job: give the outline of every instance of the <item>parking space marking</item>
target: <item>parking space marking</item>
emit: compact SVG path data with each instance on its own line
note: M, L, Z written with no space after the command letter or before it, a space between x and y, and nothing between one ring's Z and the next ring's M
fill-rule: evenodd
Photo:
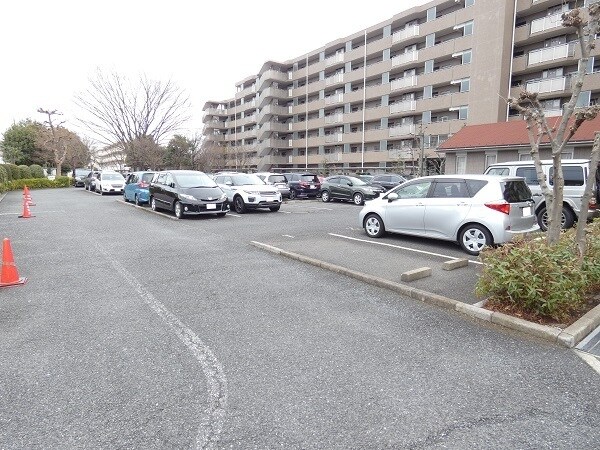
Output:
M284 237L288 237L293 239L295 237L290 235L285 234L283 235L281 236Z
M384 246L396 248L429 255L434 256L443 257L441 258L456 260L461 258L451 256L417 249L380 242L375 241L356 238L348 236L341 235L333 233L327 233L332 236L355 241ZM468 262L475 264L482 265L484 264L478 261L474 261L469 259Z
M196 449L216 448L224 423L226 412L228 394L227 389L227 380L222 365L210 348L190 329L147 290L143 286L141 282L96 241L95 246L123 279L136 291L138 295L150 308L174 333L177 337L199 362L206 379L208 392L207 409L201 416L196 439Z
M575 353L589 365L594 370L599 374L600 374L600 360L596 357L591 354L575 349Z

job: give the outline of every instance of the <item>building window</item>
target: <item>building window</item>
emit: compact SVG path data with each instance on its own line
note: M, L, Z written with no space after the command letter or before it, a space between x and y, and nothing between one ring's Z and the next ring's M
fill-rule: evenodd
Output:
M462 28L462 36L468 36L473 34L473 21L470 21L454 26L454 29L457 30Z
M529 151L525 152L519 152L519 161L528 161L532 160L532 157Z
M465 0L465 8L468 7L473 6L475 4L475 0Z
M497 162L497 154L495 153L485 154L485 169L494 164Z
M456 158L456 164L455 168L456 170L456 174L465 174L466 172L466 168L467 156L465 155L457 155Z
M460 92L469 92L470 88L470 80L468 77L467 79L461 80L460 83Z
M426 42L425 46L426 48L433 47L435 44L435 33L433 33L426 36Z
M466 120L468 117L468 106L460 106L458 110L458 119L462 120Z
M427 22L429 22L435 20L437 15L436 9L435 5L434 7L428 9L427 12Z
M434 60L429 60L425 61L425 67L424 72L425 74L432 73L434 69Z
M423 91L423 99L428 99L432 98L433 94L432 87L431 85L427 86L424 86Z

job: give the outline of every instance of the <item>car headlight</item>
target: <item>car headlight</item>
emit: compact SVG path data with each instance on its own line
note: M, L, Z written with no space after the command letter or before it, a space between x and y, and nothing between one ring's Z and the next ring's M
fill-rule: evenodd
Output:
M244 189L244 193L245 192L249 194L255 195L259 195L260 193L260 191L256 190L248 190Z
M226 201L228 199L227 194L223 193L219 199L221 201Z
M196 198L194 196L187 194L179 194L179 196L183 199L194 201L196 201Z

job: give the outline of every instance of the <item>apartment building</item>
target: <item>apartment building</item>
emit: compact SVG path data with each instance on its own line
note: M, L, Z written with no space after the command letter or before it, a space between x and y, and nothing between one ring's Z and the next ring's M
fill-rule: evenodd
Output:
M563 11L585 5L557 0L436 0L404 11L381 23L284 62L266 61L258 73L238 82L233 98L204 104L204 143L223 155L224 169L287 171L401 172L416 173L420 164L429 172L440 170L440 156L437 147L464 126L520 120L507 106L506 99L524 87L539 94L551 115L557 113L570 94L570 74L578 67L574 31L563 28L559 19ZM585 105L595 102L600 94L600 81L594 71L596 64L592 59L580 102Z

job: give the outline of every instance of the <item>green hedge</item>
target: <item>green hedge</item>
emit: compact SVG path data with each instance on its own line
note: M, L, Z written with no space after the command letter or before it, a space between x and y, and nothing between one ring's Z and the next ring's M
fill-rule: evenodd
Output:
M29 166L25 165L19 165L20 179L29 179L34 178L31 173Z
M0 163L0 187L4 184L8 182L8 174L7 170L2 163L1 165Z
M66 176L56 177L55 181L47 178L35 178L15 180L9 181L4 183L0 183L0 192L3 192L13 190L22 190L26 186L30 189L55 188L71 187L71 179Z
M31 173L31 177L29 178L45 178L44 171L41 165L33 164L29 166Z

